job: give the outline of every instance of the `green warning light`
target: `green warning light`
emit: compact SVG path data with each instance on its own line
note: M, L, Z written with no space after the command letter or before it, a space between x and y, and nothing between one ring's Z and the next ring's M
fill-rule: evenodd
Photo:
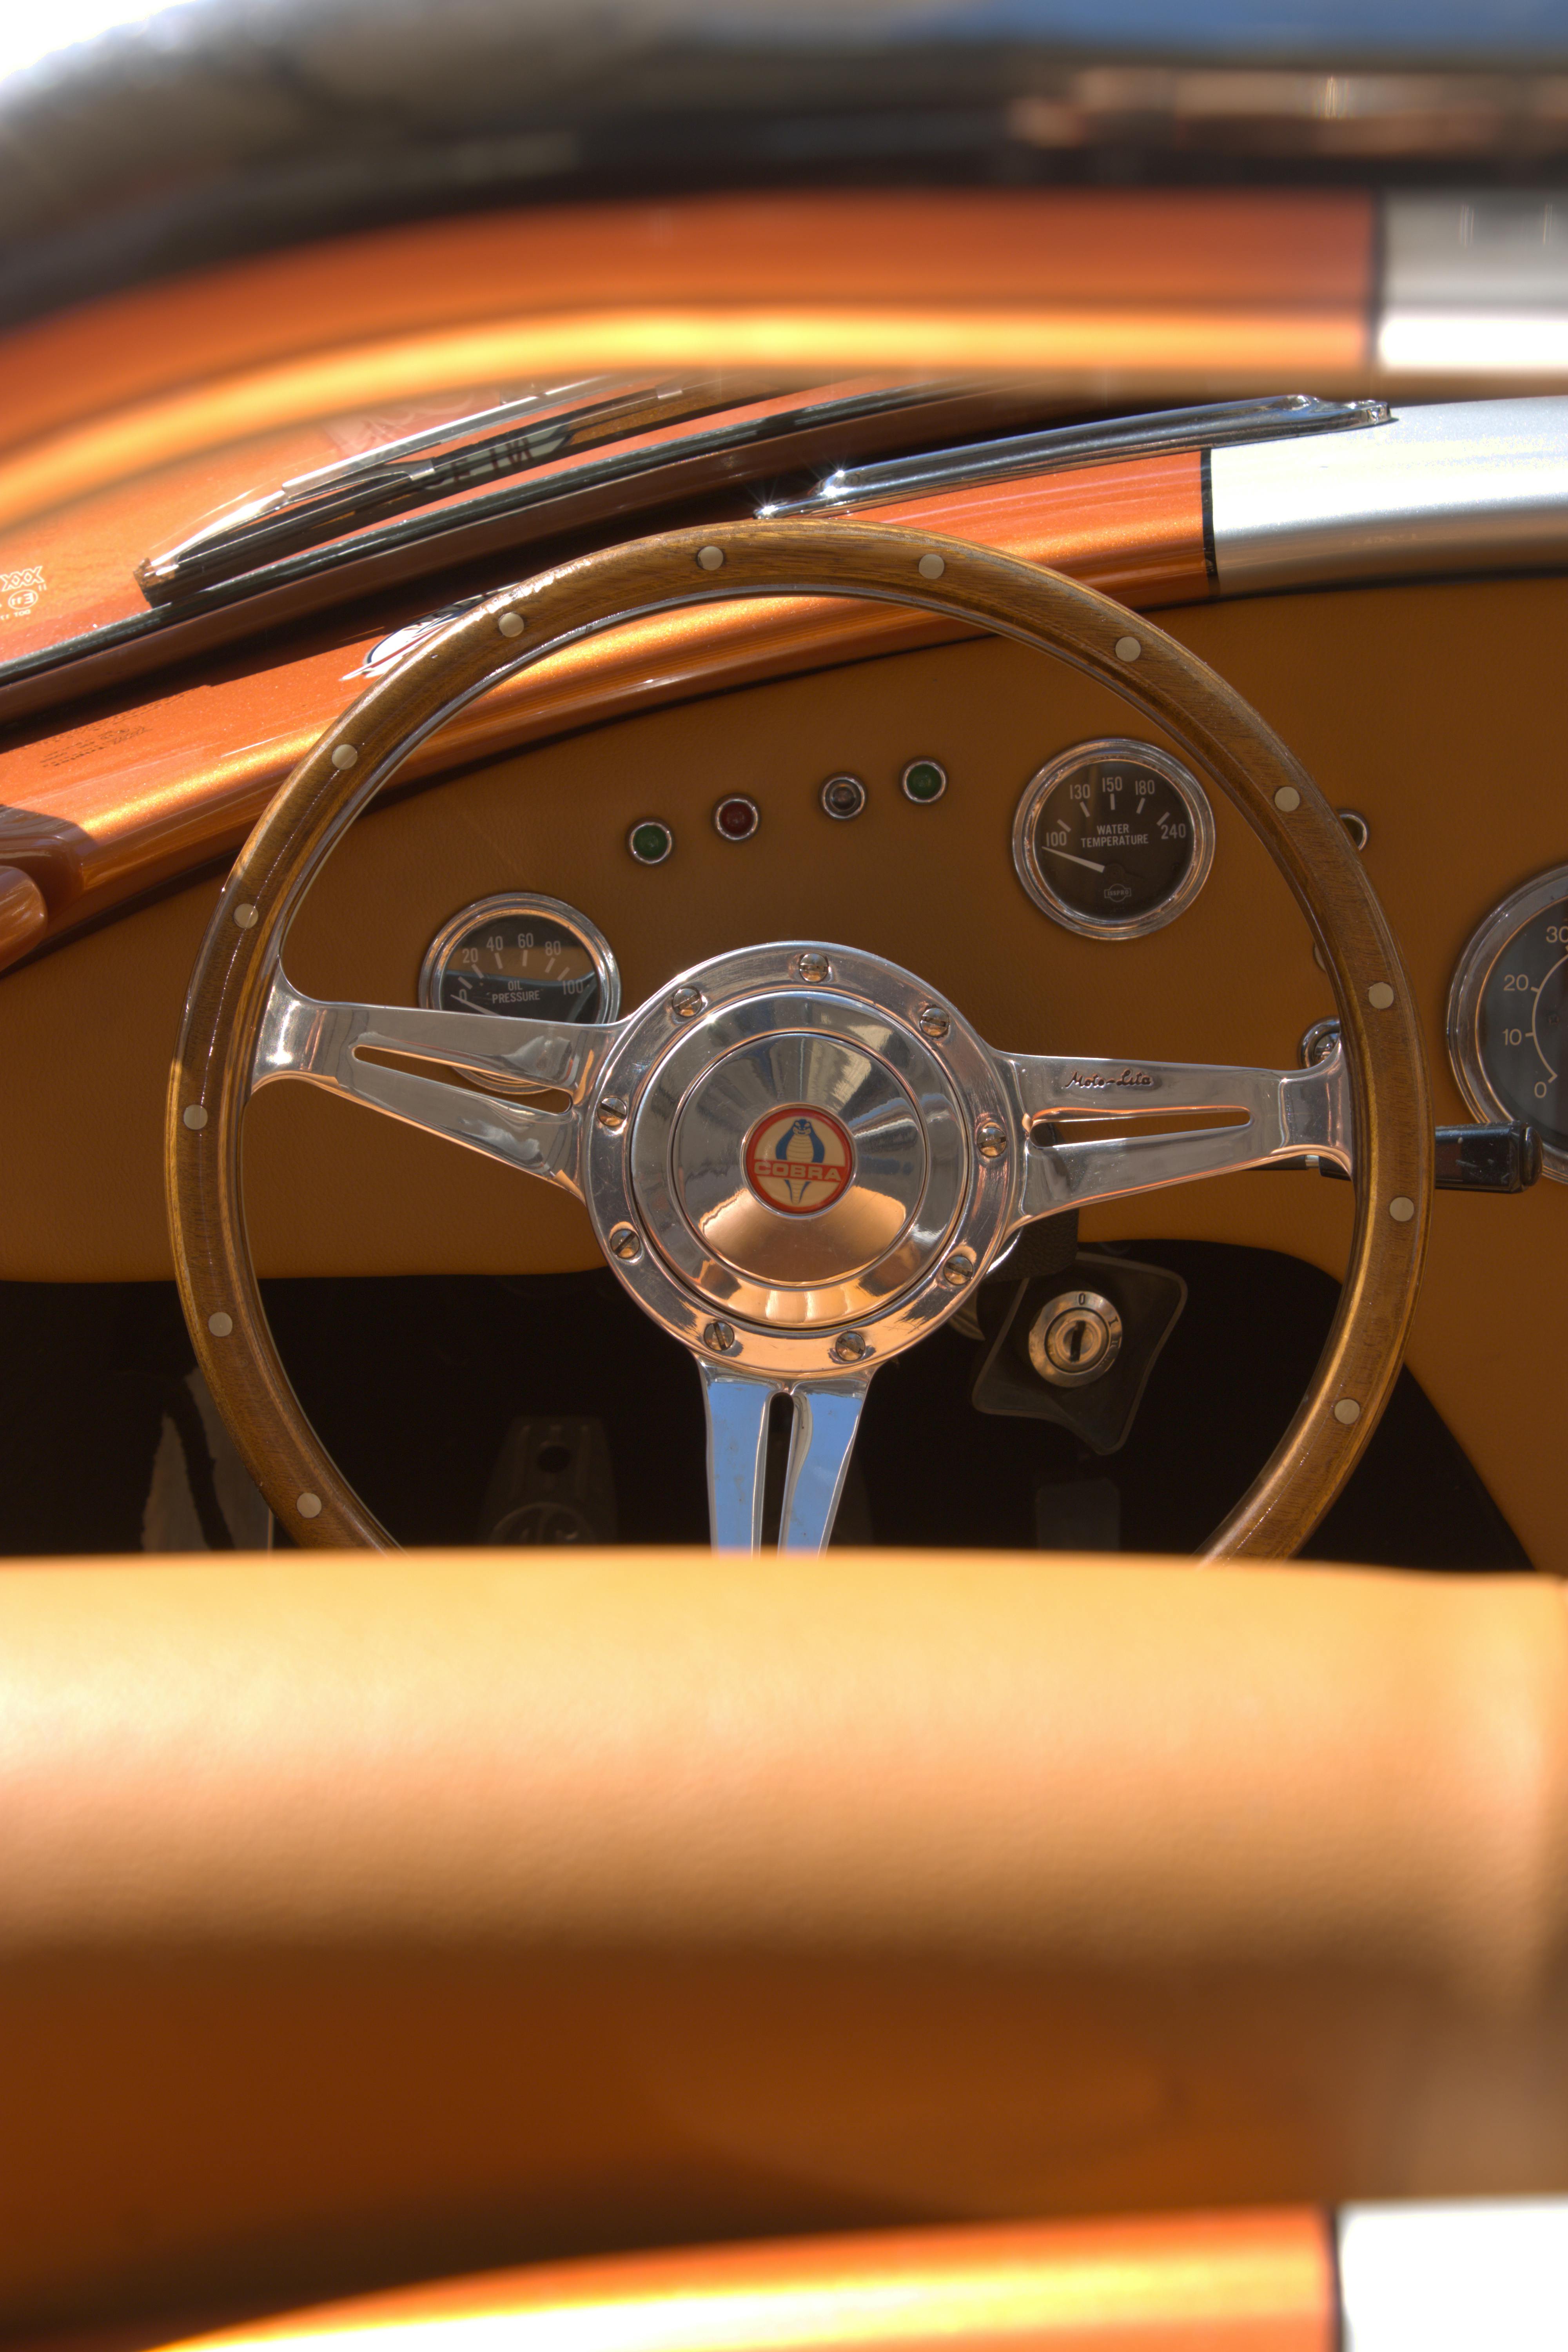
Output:
M653 866L664 862L670 855L674 845L673 835L669 827L660 821L647 820L633 827L628 836L628 846L633 858L645 865Z
M929 760L918 760L910 763L903 772L901 782L905 796L913 803L924 804L939 800L947 789L947 776L944 768L938 762Z

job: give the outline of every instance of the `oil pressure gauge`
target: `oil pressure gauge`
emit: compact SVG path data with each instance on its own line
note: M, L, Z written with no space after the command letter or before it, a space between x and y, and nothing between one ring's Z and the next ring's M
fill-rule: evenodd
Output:
M521 893L480 900L455 914L431 942L419 976L419 1002L434 1009L483 1012L570 1023L596 1024L612 1022L619 1012L620 979L615 957L602 932L576 909L552 898Z
M1524 884L1489 914L1468 944L1454 976L1448 1007L1448 1044L1456 1077L1471 1112L1480 1120L1528 1121L1541 1134L1543 1172L1559 1181L1568 1181L1568 1087L1562 1075L1568 1057L1568 866L1558 866Z
M1138 937L1168 924L1196 898L1213 862L1215 835L1212 811L1202 785L1179 761L1155 746L1130 739L1103 739L1079 744L1052 760L1030 781L1017 807L1013 831L1013 858L1020 881L1034 901L1058 922L1086 936L1116 940Z

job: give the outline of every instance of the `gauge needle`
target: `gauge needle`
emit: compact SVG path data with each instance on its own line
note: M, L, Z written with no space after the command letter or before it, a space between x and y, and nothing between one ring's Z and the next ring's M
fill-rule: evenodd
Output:
M1047 847L1046 854L1079 865L1095 872L1102 874L1108 870L1103 864L1058 849Z

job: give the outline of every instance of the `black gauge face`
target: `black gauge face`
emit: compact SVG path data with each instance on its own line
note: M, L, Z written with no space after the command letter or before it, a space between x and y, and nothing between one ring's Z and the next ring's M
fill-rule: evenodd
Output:
M479 903L452 919L431 946L421 979L421 1000L437 1009L481 1012L568 1023L597 1023L612 1020L618 1009L618 980L612 953L599 930L574 909L550 899L517 898Z
M1015 861L1025 886L1041 907L1071 928L1114 937L1132 936L1167 922L1196 896L1212 860L1212 818L1201 788L1175 761L1150 746L1117 741L1081 746L1052 762L1030 783L1015 828Z
M1520 924L1495 952L1480 983L1474 1018L1474 1048L1488 1090L1508 1117L1530 1122L1540 1130L1543 1146L1568 1152L1568 1093L1560 1081L1568 1045L1568 897L1565 893Z

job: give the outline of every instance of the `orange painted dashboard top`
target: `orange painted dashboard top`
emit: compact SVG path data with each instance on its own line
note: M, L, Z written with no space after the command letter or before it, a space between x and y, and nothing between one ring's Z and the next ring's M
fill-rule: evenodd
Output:
M0 861L31 874L48 902L48 929L58 934L152 885L235 848L294 763L363 688L363 637L347 645L263 667L244 655L237 668L0 754ZM763 677L842 663L963 633L923 616L860 602L791 599L702 607L626 626L555 656L464 711L407 762L407 777L428 776L508 744ZM1206 596L1199 457L1192 453L998 484L873 509L879 520L969 538L1060 567L1136 606L1189 602Z
M381 438L415 407L461 391L606 371L739 371L774 388L877 374L1026 379L1033 390L1100 404L1147 388L1202 393L1303 382L1321 391L1364 377L1374 270L1374 202L1358 192L1026 189L757 194L500 211L338 238L142 289L37 323L4 340L0 425L0 582L13 583L0 616L14 652L57 635L56 611L87 631L123 608L132 563L239 495L334 454L344 419ZM0 754L0 858L39 887L54 933L237 844L298 755L354 694L371 624L331 651L266 660L263 637L178 686ZM469 713L420 756L422 772L494 746L666 698L929 640L935 626L912 615L799 604L679 616L564 654ZM973 538L1057 564L1138 605L1188 601L1207 593L1196 458L1100 467L877 510L881 518ZM494 555L495 583L531 559Z
M132 568L137 560L183 543L194 531L240 509L289 478L372 454L399 437L465 417L529 389L522 380L428 387L412 395L384 387L366 409L208 444L226 414L218 402L190 396L191 430L179 455L145 471L123 470L110 483L40 512L6 521L4 511L5 480L39 480L37 467L0 466L0 656L9 661L53 647L147 610ZM615 438L615 452L680 455L685 438L700 426L677 405L678 422ZM746 384L725 383L721 401L727 424L793 408L798 394L749 399ZM570 454L529 466L529 486L571 486L582 454ZM471 488L421 506L420 514L459 520L471 500ZM814 396L831 400L874 388L860 382L822 387ZM28 593L6 596L3 583L12 576L27 583Z
M907 2352L941 2346L969 2352L1330 2352L1337 2338L1336 2302L1325 2217L1309 2209L848 2236L607 2259L513 2271L319 2308L200 2340L216 2352L309 2343L311 2352L374 2352L395 2333L411 2352L421 2352L421 2333L440 2330L440 2352L460 2352L463 2322L473 2323L476 2347L488 2339L485 2322L511 2321L507 2339L525 2352L532 2320L543 2343L616 2347L616 2352Z
M1365 366L1374 268L1374 205L1369 194L1348 191L1046 190L724 194L621 205L518 208L336 239L156 285L42 321L6 339L0 446L23 470L0 473L0 512L16 512L32 467L44 504L190 448L193 429L222 440L379 398L542 367L796 367L811 382L868 367L1026 370L1070 378L1100 398L1115 381L1215 384L1305 368L1324 381Z

